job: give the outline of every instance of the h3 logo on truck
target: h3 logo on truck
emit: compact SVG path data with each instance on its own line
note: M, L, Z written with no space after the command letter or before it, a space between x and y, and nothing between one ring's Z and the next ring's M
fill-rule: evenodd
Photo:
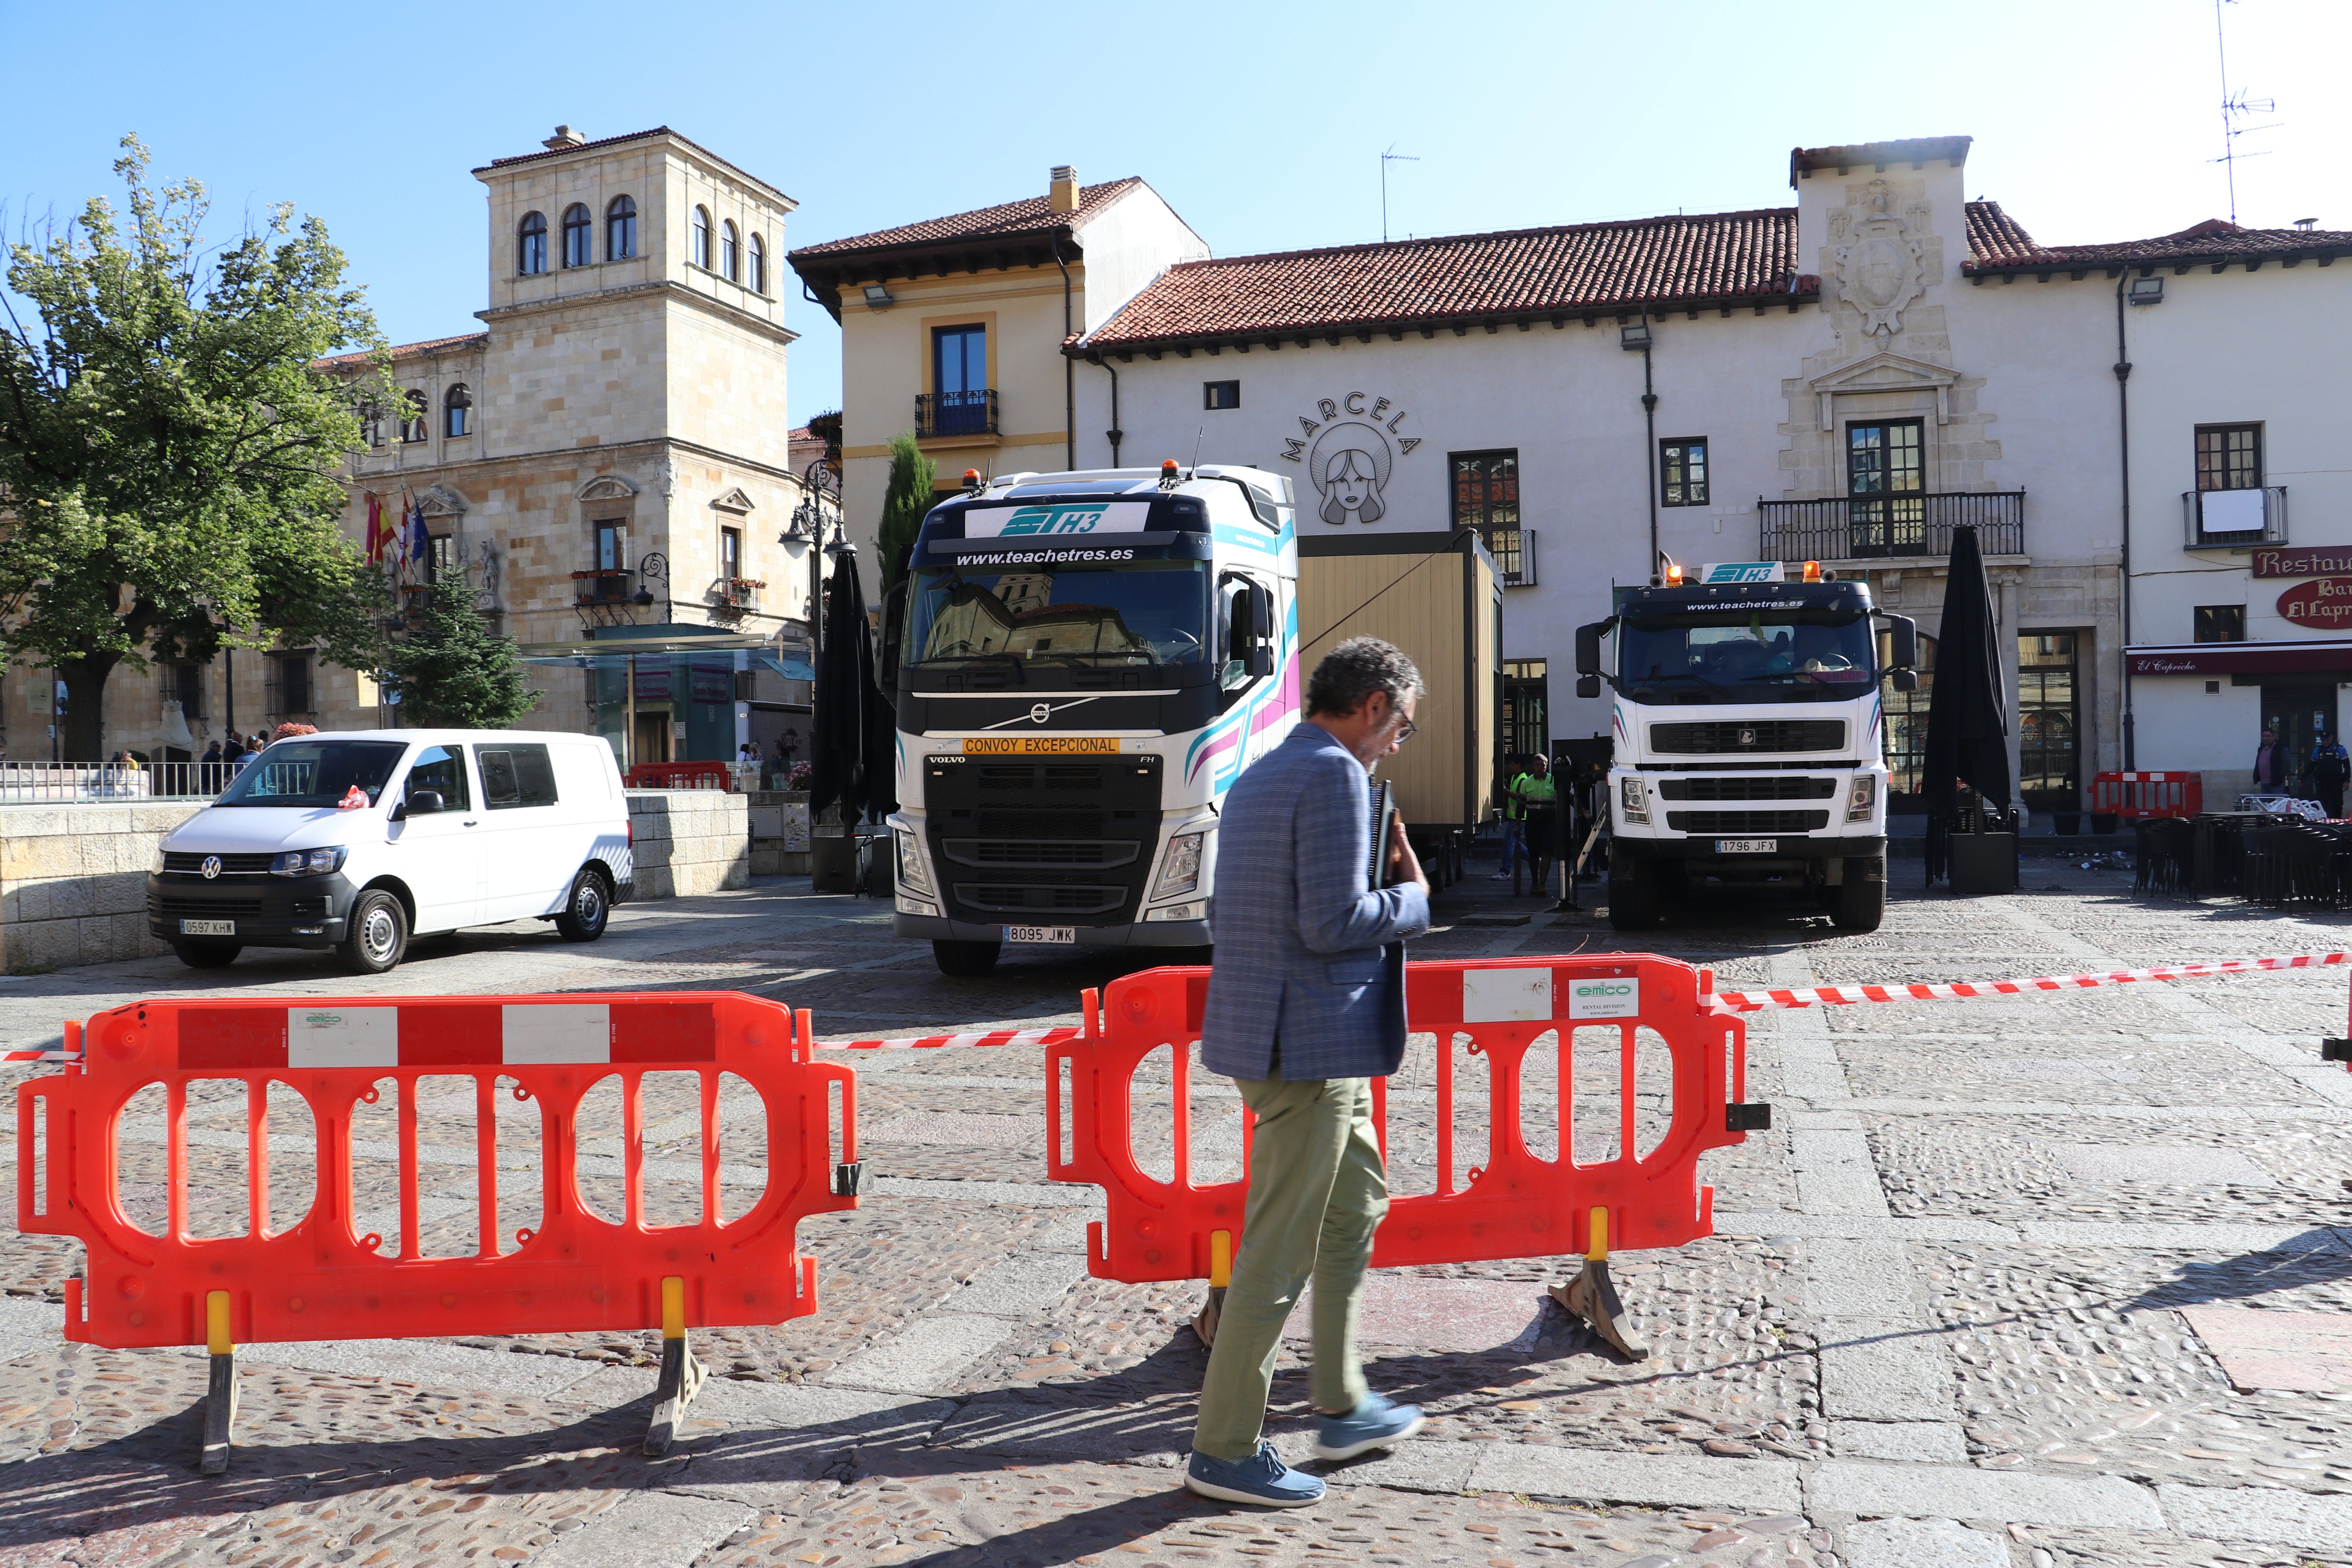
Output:
M1149 503L1110 501L1098 503L1046 503L999 509L974 509L965 513L964 531L966 538L1062 537L1142 531L1149 514Z

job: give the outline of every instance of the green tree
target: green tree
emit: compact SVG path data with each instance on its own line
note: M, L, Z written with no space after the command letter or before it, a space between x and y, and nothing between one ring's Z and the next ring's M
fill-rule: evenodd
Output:
M313 645L349 668L373 668L387 588L338 527L346 501L338 465L362 439L354 397L393 401L381 333L320 221L276 206L264 226L214 250L202 237L209 202L199 182L148 184L146 149L128 136L114 168L127 187L128 221L100 197L61 233L9 247L7 323L0 337L0 480L9 521L0 531L0 659L53 668L68 690L64 754L78 760L103 756L103 687L118 664L143 669L150 659L209 661L221 646ZM356 388L313 368L319 357L355 345L376 351L375 369ZM35 323L19 316L19 298L38 313Z
M904 431L892 439L890 467L878 536L884 589L893 586L900 578L924 517L935 502L936 464L921 452L912 433Z
M403 727L502 729L532 709L541 695L528 689L514 642L490 633L475 607L477 595L463 567L444 572L430 587L406 640L391 647L384 655L383 684L387 696L396 700Z

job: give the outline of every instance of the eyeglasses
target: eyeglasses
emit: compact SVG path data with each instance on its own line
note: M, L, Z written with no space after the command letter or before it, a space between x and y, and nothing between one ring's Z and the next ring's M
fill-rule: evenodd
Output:
M1412 721L1408 719L1403 721L1402 728L1393 738L1393 743L1401 744L1417 733L1417 724Z

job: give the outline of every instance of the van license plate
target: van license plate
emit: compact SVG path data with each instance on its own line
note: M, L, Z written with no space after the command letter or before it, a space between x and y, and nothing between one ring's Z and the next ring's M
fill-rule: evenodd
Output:
M1716 846L1717 854L1774 853L1778 847L1777 838L1741 838L1738 839L1717 839Z
M1013 943L1042 944L1076 944L1076 928L1069 926L1028 926L1008 925L1004 930L1004 941Z
M181 934L194 936L232 936L236 934L235 921L220 920L182 920L179 923Z

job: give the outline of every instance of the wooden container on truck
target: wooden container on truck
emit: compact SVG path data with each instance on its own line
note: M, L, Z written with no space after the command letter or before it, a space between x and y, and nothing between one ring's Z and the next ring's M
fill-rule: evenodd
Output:
M1394 784L1400 810L1420 842L1445 842L1457 851L1494 813L1501 700L1500 636L1501 586L1495 562L1476 534L1466 532L1374 532L1300 536L1297 596L1302 683L1335 645L1353 636L1375 636L1396 645L1414 660L1427 687L1416 711L1417 734L1380 766L1378 776Z

